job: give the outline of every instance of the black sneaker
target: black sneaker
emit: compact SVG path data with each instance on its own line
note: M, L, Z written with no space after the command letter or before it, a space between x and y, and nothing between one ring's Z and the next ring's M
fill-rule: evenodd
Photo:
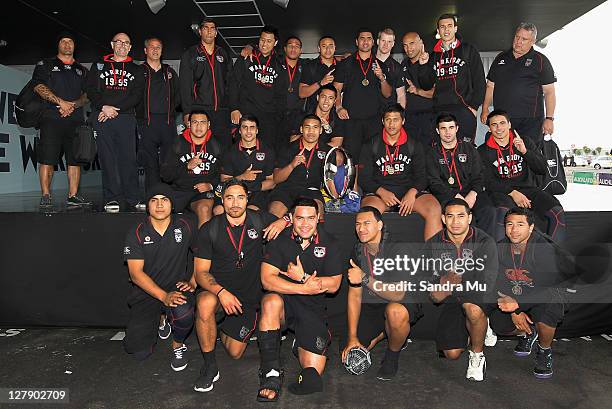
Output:
M536 364L533 371L536 378L541 379L547 379L552 377L553 373L552 367L553 361L551 348L544 349L538 344L536 347Z
M383 381L389 381L395 378L398 371L398 359L392 359L385 357L377 373L376 378Z
M187 347L183 344L182 346L177 348L173 349L173 357L171 363L171 368L175 371L181 371L186 368L188 364L188 360L186 356Z
M520 357L524 357L530 355L533 349L534 345L538 339L538 334L534 325L530 325L531 330L531 334L525 334L524 337L520 338L514 350L514 355Z
M120 207L119 202L115 201L111 201L107 203L106 203L104 207L105 212L110 213L117 213L120 211Z
M200 371L200 375L196 381L194 385L194 390L200 392L208 392L212 390L214 386L214 382L218 381L220 378L220 374L217 367L210 368L203 366Z
M68 197L66 201L66 205L69 206L88 206L92 204L92 202L87 200L80 196L76 195L73 196L69 197Z
M45 209L51 208L52 206L51 196L48 194L46 194L42 196L40 200L39 207Z
M165 317L163 318L163 322L158 328L158 334L159 338L164 340L169 338L169 337L171 333L171 326L167 321Z

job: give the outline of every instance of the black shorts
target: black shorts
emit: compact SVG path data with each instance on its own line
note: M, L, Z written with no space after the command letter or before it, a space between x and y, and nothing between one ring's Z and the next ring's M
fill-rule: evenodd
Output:
M391 187L387 186L380 186L385 189L394 193L397 198L401 201L402 197L413 187L399 187L395 186ZM399 205L395 205L387 210L389 212L399 212ZM425 191L418 191L416 197L416 199L431 192ZM375 196L380 197L375 193L368 193L364 196Z
M278 294L282 297L284 304L285 328L290 330L295 333L296 346L318 355L326 355L328 351L331 340L331 333L323 309L317 311L301 303L295 296Z
M243 312L239 315L226 315L222 307L216 315L218 327L222 332L231 338L240 342L247 343L256 330L259 316L257 307L243 304L242 308Z
M222 204L221 199L217 196L213 190L205 192L199 192L195 190L191 191L184 191L173 189L173 207L175 212L180 212L184 210L189 207L191 203L201 200L206 199L213 199L214 201L213 206L220 205Z
M386 303L379 303L362 304L358 326L357 334L360 341L367 348L371 341L385 331L385 310L388 304ZM401 303L405 307L409 314L409 320L410 326L414 324L423 316L421 304L415 303Z
M532 203L532 210L539 215L544 215L545 212L556 206L560 206L560 202L552 195L547 192L543 191L540 188L535 187L531 188L518 188L517 190L526 196ZM496 192L489 192L490 197L495 207L500 207L511 208L516 206L515 202L508 194Z
M287 209L291 209L292 205L298 198L303 197L314 199L324 203L323 195L319 189L302 187L300 186L288 186L287 183L283 183L283 184L275 188L271 193L269 197L269 202L278 201L282 203Z
M54 166L58 164L63 152L65 156L66 164L70 166L79 166L78 162L75 161L73 151L73 142L76 135L76 128L82 124L72 120L50 119L42 119L40 127L40 137L36 147L36 153L38 164L50 165Z
M440 305L441 311L438 320L436 331L436 346L438 351L453 349L466 348L468 344L469 334L466 325L466 317L463 308L463 303L459 302L448 302ZM497 304L488 304L477 302L470 302L479 306L488 317L494 311L498 309Z
M564 317L566 309L566 304L562 302L552 302L550 303L526 304L521 304L521 311L526 313L530 318L534 324L539 322L555 329L561 323ZM510 334L517 329L511 319L511 313L505 313L498 309L489 314L491 329L497 334L506 335Z

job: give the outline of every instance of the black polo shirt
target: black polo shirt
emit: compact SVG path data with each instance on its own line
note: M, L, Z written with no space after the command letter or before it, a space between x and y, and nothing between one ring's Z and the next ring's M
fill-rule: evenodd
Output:
M261 170L254 181L245 181L248 187L250 192L260 191L262 182L266 179L266 177L272 175L275 163L275 154L267 145L256 139L256 146L251 149L246 149L242 147L240 141L233 145L224 153L221 165L221 173L226 175L235 176L242 175L252 164L252 170Z
M169 80L163 67L156 71L145 62L143 65L143 71L145 78L145 85L146 89L145 94L149 101L149 114L162 114L167 115L169 110L169 99L171 90Z
M348 110L351 119L365 119L374 117L378 117L382 109L384 99L381 92L381 82L375 75L370 62L373 57L382 69L384 74L388 76L387 65L375 58L374 52L370 58L363 60L359 60L357 51L339 63L335 73L335 82L343 83L343 87L342 106ZM363 86L362 80L368 79L368 85ZM366 76L364 77L363 71L366 71Z
M162 237L153 227L148 216L144 220L128 230L125 240L125 244L123 252L125 261L130 260L144 260L144 272L161 288L166 291L175 291L177 281L190 281L193 272L187 270L189 249L194 246L197 233L193 224L187 219L180 216L172 215L170 224ZM150 295L133 283L132 287L127 300L131 303L144 299Z
M315 188L319 189L321 187L323 167L326 155L330 148L328 145L320 142L311 150L304 149L303 155L306 157L306 163L300 165L293 170L286 181L280 185L297 186L307 188ZM303 148L301 138L291 143L279 156L276 167L282 168L288 165Z
M225 288L241 300L241 302L251 306L257 306L261 298L262 290L260 276L260 264L262 260L263 250L262 229L278 219L269 213L247 209L247 216L244 224L239 226L230 226L225 214L215 216L200 228L197 240L197 249L194 253L197 258L211 260L210 274L214 277L217 283ZM237 268L238 252L236 248L240 248L240 239L243 235L243 242L241 250L243 254L242 268ZM254 218L259 218L260 227L254 222ZM230 238L230 232L233 238L233 244Z
M401 66L401 71L396 83L395 88L405 87L406 95L406 103L405 112L408 113L429 112L433 112L433 99L424 97L414 94L408 92L408 86L407 81L409 80L418 88L422 88L419 82L418 77L419 64L418 60L414 63L411 62L410 58L405 58Z
M329 114L328 123L326 124L322 123L323 131L319 139L319 145L328 145L332 138L337 137L343 137L344 131L344 127L342 122L339 118L333 106ZM310 113L311 114L316 115L316 106Z
M389 55L387 59L383 62L384 72L386 71L387 82L391 85L392 91L391 96L387 98L381 95L384 107L387 107L396 103L397 103L397 94L395 89L395 85L398 81L398 79L401 75L401 64L397 61L390 55Z
M287 64L287 59L283 57L282 61L283 73L280 75L285 75L288 86L287 91L287 111L303 110L304 100L299 98L299 85L303 75L304 65L302 60L298 59L296 66L292 68Z
M542 86L554 83L556 79L553 68L547 57L532 48L529 52L519 58L515 58L511 49L497 55L490 68L487 79L495 84L493 99L493 103L496 108L506 110L512 118L542 118L544 114L544 106Z
M322 62L321 57L309 60L303 64L303 70L300 82L306 85L311 85L323 79L323 77L336 68L336 61L334 57L331 67ZM306 112L313 112L316 108L318 91L306 99ZM334 71L333 76L338 74Z
M39 61L35 67L32 78L34 86L41 84L45 85L58 97L66 101L71 102L77 100L84 92L87 73L87 69L76 61L71 64L66 64L56 57ZM49 102L45 102L45 109L43 114L44 118L78 121L83 121L83 107L76 108L72 114L66 118L61 118L59 111L56 105Z
M316 271L318 277L329 277L343 274L344 268L340 254L337 240L320 227L317 234L314 239L306 249L302 249L301 245L296 242L292 232L286 231L275 240L269 243L266 247L263 262L267 263L281 270L286 272L290 262L295 264L298 255L304 269L307 274L312 274ZM325 297L323 293L316 295L288 295L296 298L300 303L310 308L322 310L325 309ZM281 274L279 275L287 281L296 282Z

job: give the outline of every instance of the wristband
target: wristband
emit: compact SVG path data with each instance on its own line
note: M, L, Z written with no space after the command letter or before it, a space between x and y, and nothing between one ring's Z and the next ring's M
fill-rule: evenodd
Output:
M358 283L359 284L354 284L349 281L349 286L355 288L359 288L363 286L362 282Z
M544 118L552 121L554 121L554 117L550 116L547 116Z
M291 225L292 224L291 219L288 215L283 216L282 218L285 222L285 227L287 227Z
M225 290L225 287L222 287L216 294L217 298L218 297L220 293L224 290Z

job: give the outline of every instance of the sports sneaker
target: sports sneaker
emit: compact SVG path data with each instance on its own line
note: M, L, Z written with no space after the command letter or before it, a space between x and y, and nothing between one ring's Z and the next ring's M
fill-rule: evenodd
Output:
M52 203L50 194L46 194L41 197L39 205L40 208L48 208L52 207Z
M118 202L116 201L111 201L107 203L106 203L104 207L105 212L110 213L116 213L120 211L120 206Z
M177 348L173 349L174 356L171 362L171 366L174 371L181 371L186 368L188 364L188 360L186 356L187 347L183 343L183 345Z
M469 359L467 371L466 378L471 381L475 381L479 382L484 380L486 369L486 360L485 356L483 352L476 353L470 350L469 351Z
M133 207L139 212L145 212L146 210L146 204L143 202L139 202Z
M492 347L496 345L497 341L497 335L494 333L489 324L489 320L487 318L487 329L484 342L485 346L490 347Z
M165 316L161 319L163 320L161 324L158 328L158 332L159 338L164 340L169 338L171 334L171 326L167 321Z
M88 206L92 204L92 202L87 200L82 197L75 194L75 195L72 196L67 198L66 203L67 206Z
M380 367L377 373L376 378L383 381L389 381L395 378L398 371L398 359L390 359L386 357L382 362Z
M292 343L292 347L291 347L293 355L299 360L299 355L298 346L296 344L296 339L294 338Z
M541 379L547 379L552 377L553 373L552 367L553 361L551 348L544 349L537 343L536 352L536 364L533 371L536 378Z
M522 357L530 355L532 351L534 345L538 339L538 334L534 325L530 325L531 330L531 334L526 334L522 337L520 337L518 342L514 350L514 356Z
M404 351L409 345L412 342L410 338L408 337L407 337L403 345L402 346L400 351Z
M200 375L196 381L194 385L194 390L200 392L208 392L212 390L214 386L214 382L218 381L220 377L220 374L217 368L210 368L203 366L200 371Z

